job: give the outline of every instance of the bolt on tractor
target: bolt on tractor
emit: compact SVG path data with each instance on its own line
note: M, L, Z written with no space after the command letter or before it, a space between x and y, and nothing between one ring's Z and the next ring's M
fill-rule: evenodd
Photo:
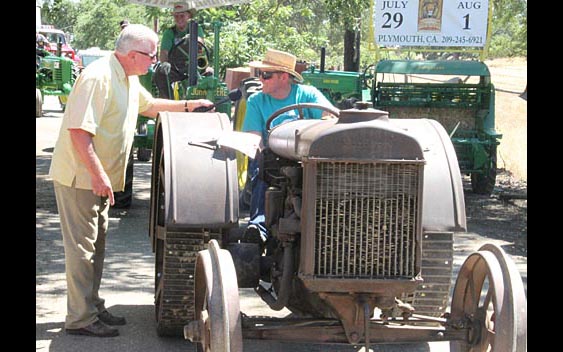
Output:
M445 128L435 120L423 118L390 119L389 112L368 107L368 103L358 102L353 108L341 110L316 104L296 104L277 111L268 118L268 146L257 154L245 151L251 157L260 157L260 176L268 185L265 197L265 223L271 234L265 243L247 242L240 213L236 150L244 149L231 144L233 135L245 142L244 136L233 127L241 124L222 112L160 113L155 126L151 187L149 235L155 256L155 309L158 335L183 335L206 351L243 351L244 339L280 340L300 342L363 345L367 352L372 344L441 341L450 341L451 351L525 351L527 343L527 305L523 283L515 264L500 247L488 243L469 256L461 266L450 298L450 285L453 269L453 235L467 231L462 180L454 146ZM293 314L285 317L251 316L240 311L239 288L251 288L274 312L287 308ZM320 109L328 112L335 118L323 120L304 119L304 109ZM299 119L274 126L272 121L289 110L297 110Z

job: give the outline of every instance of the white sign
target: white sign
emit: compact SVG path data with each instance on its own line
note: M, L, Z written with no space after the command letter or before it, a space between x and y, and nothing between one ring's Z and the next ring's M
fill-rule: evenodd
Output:
M188 4L190 8L193 8L197 10L208 8L218 7L228 5L234 5L248 2L251 0L189 0L185 1L171 0L127 0L132 3L154 7L169 8L173 8L175 3L180 2Z
M447 47L451 46L458 47L484 47L486 42L489 0L470 1L448 0L401 0L397 1L383 0L374 0L373 14L375 42L378 46L432 46Z

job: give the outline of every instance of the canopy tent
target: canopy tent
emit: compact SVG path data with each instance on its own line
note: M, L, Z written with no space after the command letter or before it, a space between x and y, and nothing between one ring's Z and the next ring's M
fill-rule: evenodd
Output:
M183 1L173 0L128 0L129 2L137 4L155 7L168 8L173 8L173 5L178 2L182 2L188 4L189 7L198 10L208 8L218 7L228 5L234 5L243 3L250 2L250 0L187 0Z

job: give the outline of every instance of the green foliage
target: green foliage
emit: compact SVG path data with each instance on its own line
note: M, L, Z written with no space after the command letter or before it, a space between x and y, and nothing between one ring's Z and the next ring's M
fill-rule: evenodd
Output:
M489 51L489 57L502 57L527 56L527 0L493 0L493 25L492 36Z
M300 59L311 63L320 61L321 46L326 48L325 65L343 69L344 42L344 30L361 30L360 68L365 67L375 62L374 52L369 50L370 0L254 0L244 4L199 10L195 18L204 29L207 44L213 47L213 22L218 20L222 24L220 32L220 71L223 75L227 67L246 66L248 62L261 58L268 47L293 53ZM46 0L43 10L44 21L75 35L73 45L77 50L95 46L112 51L119 29L118 22L126 18L132 23L141 23L156 29L160 35L164 29L173 25L171 10L133 4L125 0L79 0ZM492 0L494 5L493 18L493 36L490 44L489 57L527 55L527 0Z
M73 28L76 22L76 19L78 15L78 4L70 0L46 0L43 5L42 10L42 24L53 25L58 29L71 33L73 33Z

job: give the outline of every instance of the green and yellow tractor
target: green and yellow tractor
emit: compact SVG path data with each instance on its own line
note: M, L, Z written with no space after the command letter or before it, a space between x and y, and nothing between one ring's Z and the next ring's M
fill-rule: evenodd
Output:
M79 68L73 60L65 56L59 55L55 55L44 49L36 47L36 117L41 117L43 110L42 108L45 96L48 95L58 96L63 110L64 110L67 98L79 73Z

